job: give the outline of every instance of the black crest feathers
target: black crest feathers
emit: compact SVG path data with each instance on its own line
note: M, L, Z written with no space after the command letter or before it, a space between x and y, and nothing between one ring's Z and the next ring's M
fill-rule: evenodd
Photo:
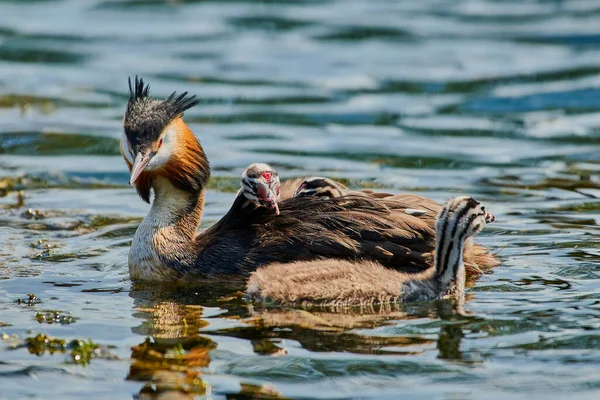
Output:
M149 93L150 85L144 85L144 81L136 75L135 78L135 86L132 86L132 82L131 77L128 78L129 92L130 92L129 103L134 102L140 99L149 97Z
M187 91L181 94L174 92L165 99L154 104L156 111L162 111L163 116L170 120L171 119L181 116L185 111L199 103L199 99L197 99L196 95L190 95ZM130 77L128 78L129 92L129 101L128 105L130 110L135 110L138 103L148 103L152 100L149 95L150 85L145 83L144 80L136 75L134 80Z
M174 91L164 102L169 105L172 109L173 117L175 117L183 114L183 112L199 103L199 99L194 95L189 96L187 91L179 95Z

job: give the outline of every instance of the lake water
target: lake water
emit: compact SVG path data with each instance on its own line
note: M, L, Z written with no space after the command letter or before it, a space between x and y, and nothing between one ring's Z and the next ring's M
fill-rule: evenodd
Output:
M600 112L600 3L596 0L550 1L396 1L374 0L302 1L2 0L0 6L0 333L0 398L5 399L180 399L370 398L453 399L597 399L600 393L600 203L599 162ZM151 83L154 96L163 97L175 90L198 94L202 103L185 114L188 122L203 144L214 169L203 226L211 226L231 205L242 169L255 160L272 163L284 178L316 174L342 179L352 187L421 194L441 201L458 194L474 195L499 217L476 240L498 253L503 265L479 279L468 294L465 316L454 314L447 303L323 311L260 309L246 304L235 287L208 285L182 288L132 283L128 277L126 252L137 225L149 208L127 184L129 176L118 149L129 76L138 74Z

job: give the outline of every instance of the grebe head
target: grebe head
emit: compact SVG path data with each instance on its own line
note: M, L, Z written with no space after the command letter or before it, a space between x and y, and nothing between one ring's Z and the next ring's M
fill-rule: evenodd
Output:
M169 179L177 189L190 191L198 191L205 185L210 173L207 160L197 140L182 119L184 111L198 104L199 100L185 92L181 94L174 92L164 100L157 100L150 97L149 88L137 75L133 83L129 77L129 88L130 94L123 122L124 132L121 142L121 150L131 172L130 184L136 187L141 197L148 202L151 180L154 175L161 175Z
M343 196L342 189L339 184L331 179L323 177L312 177L304 180L295 191L294 197L308 197L313 196L325 199L335 198Z
M253 163L245 169L242 175L241 182L241 189L243 194L247 199L270 209L274 210L277 215L279 214L278 202L280 198L280 183L279 176L276 170L268 164L260 163Z
M473 198L465 196L461 196L449 200L443 207L440 213L436 227L438 240L448 237L451 239L458 238L459 241L463 241L477 234L484 228L485 224L495 221L495 216L487 212L485 206Z

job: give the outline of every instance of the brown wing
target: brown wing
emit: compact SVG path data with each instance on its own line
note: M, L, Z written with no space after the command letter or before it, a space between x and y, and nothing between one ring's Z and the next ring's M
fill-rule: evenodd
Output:
M441 206L432 200L424 197L412 194L402 194L376 198L362 195L358 196L352 195L330 200L303 201L294 198L281 203L281 216L266 215L264 220L258 223L263 225L263 229L256 227L260 244L255 250L278 254L283 250L291 255L285 261L293 261L320 258L364 259L378 262L386 267L406 272L421 272L432 266L433 255L435 247L435 222ZM498 264L497 260L484 248L473 244L469 241L465 247L465 263L469 272L480 272ZM406 210L425 210L423 215L409 215Z
M327 259L358 260L370 260L389 268L405 272L421 272L432 266L435 237L434 223L441 206L431 200L417 195L408 194L375 198L363 195L350 195L327 200L313 197L291 198L280 201L280 216L263 207L258 207L239 195L228 214L197 238L198 256L195 263L198 267L197 274L208 275L215 273L246 274L261 266L274 262L287 262ZM498 262L483 248L469 244L465 253L465 265L479 264L472 269L478 271L490 268ZM408 208L427 211L413 215L407 213Z
M434 247L434 223L438 207L436 203L431 202L431 213L417 218L405 213L406 208L413 208L417 196L396 196L393 201L389 198L376 200L363 196L347 196L335 199L327 200L309 198L303 199L288 199L280 203L280 216L263 212L252 226L256 234L256 241L251 250L258 259L263 254L284 262L322 258L365 259L376 261L385 266L411 272L421 271L431 266L431 253Z

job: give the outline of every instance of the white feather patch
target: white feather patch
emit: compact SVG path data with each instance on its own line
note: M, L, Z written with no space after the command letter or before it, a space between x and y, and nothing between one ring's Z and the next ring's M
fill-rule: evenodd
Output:
M129 150L129 147L128 140L124 132L122 130L120 144L122 154L127 160L130 164L134 164L134 159Z
M414 216L421 216L427 214L427 210L417 209L408 208L405 210L406 214Z
M146 170L151 170L158 169L168 162L175 152L175 144L177 140L178 132L176 129L173 129L172 125L168 125L164 130L162 134L162 138L163 140L162 145L157 151L148 164Z

